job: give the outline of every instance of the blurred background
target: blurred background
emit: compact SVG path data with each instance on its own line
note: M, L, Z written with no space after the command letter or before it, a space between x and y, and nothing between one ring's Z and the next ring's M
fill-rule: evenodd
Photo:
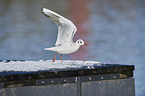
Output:
M0 59L7 59L12 60L10 59L23 60L40 60L53 59L55 52L45 51L44 50L45 47L50 47L54 46L56 40L57 32L57 26L49 18L42 14L41 9L42 7L48 8L58 13L71 20L77 26L78 30L74 38L74 41L80 38L84 40L89 46L82 46L76 53L68 55L63 55L63 59L79 60L93 60L102 62L103 63L135 64L135 76L136 96L145 96L145 70L144 72L145 64L145 4L145 0L0 0ZM60 55L58 55L56 59L60 59Z

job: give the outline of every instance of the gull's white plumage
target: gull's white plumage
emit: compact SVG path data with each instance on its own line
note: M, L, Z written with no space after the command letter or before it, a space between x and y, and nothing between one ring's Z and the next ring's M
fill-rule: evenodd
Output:
M56 44L55 43L56 46L62 44L66 43L69 44L73 42L73 37L77 30L76 26L69 20L54 12L48 9L44 8L43 9L44 14L45 14L60 27L58 27L58 32Z
M58 14L48 9L44 8L42 10L45 15L47 16L54 22L59 26L58 29L58 31L57 40L55 44L57 46L49 48L45 48L45 50L48 50L57 52L63 54L68 54L73 53L77 51L81 45L86 45L83 40L80 39L78 40L74 43L73 41L73 37L75 34L77 30L76 26L69 20ZM61 58L62 60L62 57Z

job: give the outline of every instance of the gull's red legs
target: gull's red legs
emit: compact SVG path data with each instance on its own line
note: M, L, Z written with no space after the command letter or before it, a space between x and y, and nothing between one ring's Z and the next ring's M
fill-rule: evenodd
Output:
M63 62L62 56L64 54L60 54L62 55L59 57L61 57L61 61Z
M56 56L58 53L58 52L55 54L55 58L54 56L53 63L55 61L56 57Z

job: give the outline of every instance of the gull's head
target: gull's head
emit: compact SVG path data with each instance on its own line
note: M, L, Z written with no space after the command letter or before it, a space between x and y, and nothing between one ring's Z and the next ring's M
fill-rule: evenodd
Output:
M81 39L79 39L75 42L81 46L82 45L86 45L87 46L87 44L85 44L83 40Z

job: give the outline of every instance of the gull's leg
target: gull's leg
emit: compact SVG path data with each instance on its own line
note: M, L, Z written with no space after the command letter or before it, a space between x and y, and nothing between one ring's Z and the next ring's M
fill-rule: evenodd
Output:
M54 63L56 56L58 53L58 51L55 55L54 59L53 60Z
M59 57L61 57L61 61L63 62L62 56L64 54L60 54L62 55Z

